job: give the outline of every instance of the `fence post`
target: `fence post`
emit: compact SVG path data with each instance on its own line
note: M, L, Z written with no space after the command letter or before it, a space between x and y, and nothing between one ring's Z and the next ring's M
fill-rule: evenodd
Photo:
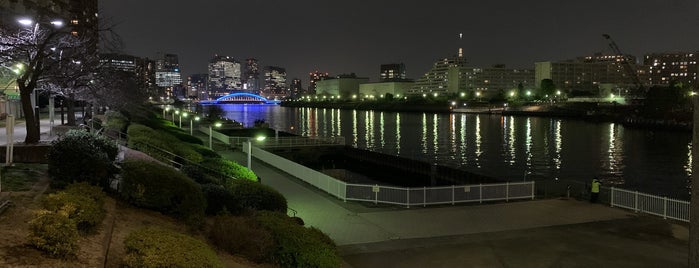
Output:
M406 200L407 208L410 208L410 188L406 188Z
M506 202L509 202L509 182L510 181L506 182Z
M378 202L378 190L373 192L375 193L375 204L379 203ZM376 189L380 189L378 188L378 184L375 185Z
M634 205L635 212L638 212L639 210L638 202L639 204L638 199L638 191L635 191L635 207Z
M535 196L535 181L531 181L531 199L534 200Z
M456 186L452 185L452 205L456 204L455 203L455 187Z
M479 203L481 203L482 205L483 199L483 186L481 182L479 185Z
M423 186L423 207L426 207L426 188L427 187Z
M663 218L666 219L667 219L667 197L663 197L664 205L663 214Z
M615 190L613 186L611 187L610 202L610 207L614 207L614 194Z

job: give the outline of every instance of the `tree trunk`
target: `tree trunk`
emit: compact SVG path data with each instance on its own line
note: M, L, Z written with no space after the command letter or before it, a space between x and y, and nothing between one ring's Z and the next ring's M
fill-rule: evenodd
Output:
M688 267L699 267L699 188L699 161L692 161L692 173L690 209L689 238L689 254ZM693 105L693 114L694 122L693 127L692 150L692 159L699 159L699 97L692 97Z
M75 126L76 124L75 109L75 105L74 100L70 97L66 97L64 100L64 104L66 105L67 109L67 125L71 126Z
M31 100L32 95L31 94L33 90L27 88L22 83L18 83L20 90L20 97L22 109L25 118L26 134L24 144L35 144L39 142L40 138L40 132L39 123L36 119L35 111L32 105Z

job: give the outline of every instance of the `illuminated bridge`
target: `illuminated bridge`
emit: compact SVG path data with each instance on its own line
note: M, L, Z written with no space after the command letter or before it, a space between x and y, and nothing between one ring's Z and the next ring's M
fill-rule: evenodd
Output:
M255 94L238 92L240 93L233 93L219 98L215 100L209 101L203 101L200 103L217 104L277 104L281 102L278 100L270 100L261 96Z

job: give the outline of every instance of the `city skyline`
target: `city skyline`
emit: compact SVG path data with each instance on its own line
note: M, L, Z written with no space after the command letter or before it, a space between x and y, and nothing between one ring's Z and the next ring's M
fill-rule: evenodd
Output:
M125 53L152 58L157 52L178 54L183 75L206 72L207 63L214 54L230 55L240 61L253 56L263 65L281 66L287 69L289 79L300 78L308 87L308 73L317 70L336 75L351 72L378 82L380 64L405 63L408 78L416 79L429 70L437 59L453 56L461 46L469 65L483 67L501 63L514 68L533 68L536 61L559 61L597 53L613 54L602 34L611 34L623 52L640 58L646 53L684 51L698 51L699 37L692 32L699 27L699 2L682 0L639 3L632 1L587 1L583 3L562 3L554 1L538 1L531 3L481 3L477 6L443 1L430 2L430 6L396 1L369 2L355 1L344 4L307 1L243 2L209 1L186 7L179 3L160 1L139 2L128 0L119 2L100 1L100 17L117 22L116 30L125 42ZM458 37L461 32L465 36L461 42Z

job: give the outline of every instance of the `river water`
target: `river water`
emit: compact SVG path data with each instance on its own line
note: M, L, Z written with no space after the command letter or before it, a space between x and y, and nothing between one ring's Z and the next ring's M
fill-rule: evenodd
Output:
M228 118L241 122L246 126L252 126L255 120L265 120L272 128L304 136L344 136L349 146L456 167L476 173L511 181L568 179L584 182L589 182L593 176L599 177L606 186L613 186L676 198L688 199L688 183L691 176L691 132L663 131L629 128L613 123L595 123L569 119L458 113L450 114L395 112L284 107L273 105L230 105L221 105Z

